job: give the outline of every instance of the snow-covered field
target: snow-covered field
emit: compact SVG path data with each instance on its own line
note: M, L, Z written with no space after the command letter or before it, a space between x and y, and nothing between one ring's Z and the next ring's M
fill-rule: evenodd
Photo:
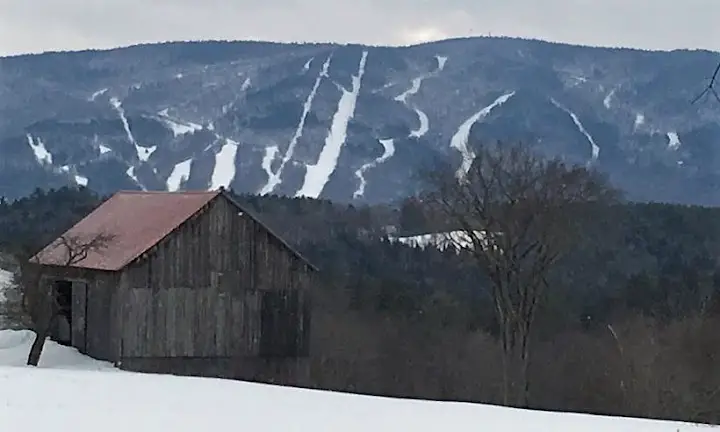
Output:
M35 432L123 432L198 431L223 429L270 432L277 431L338 432L370 431L415 432L429 431L574 432L681 432L699 430L697 425L668 422L526 411L479 405L401 400L286 388L224 380L140 374L118 371L109 364L84 357L75 350L47 342L39 368L22 367L33 337L29 331L0 331L0 430Z

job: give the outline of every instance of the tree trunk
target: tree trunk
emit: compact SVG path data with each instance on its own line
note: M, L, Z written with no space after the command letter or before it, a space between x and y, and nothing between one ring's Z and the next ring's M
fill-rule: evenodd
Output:
M519 329L516 323L507 322L503 327L501 338L502 338L502 357L503 379L503 404L506 406L511 406L519 408L527 408L529 397L529 349L528 345L529 341L529 335Z
M508 322L501 323L501 343L503 390L503 405L509 406L511 398L512 374L512 358L511 335L511 328Z
M38 325L37 325L35 330L36 336L28 356L27 365L32 366L38 366L44 346L46 340L49 335L54 321L57 315L53 314Z

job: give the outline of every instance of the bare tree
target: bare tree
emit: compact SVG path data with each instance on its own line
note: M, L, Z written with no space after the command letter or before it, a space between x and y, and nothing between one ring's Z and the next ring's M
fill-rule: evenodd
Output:
M27 365L38 366L45 342L58 318L60 309L55 288L47 279L42 267L43 257L41 252L23 265L18 283L21 290L23 308L36 335L35 340L28 355ZM92 253L101 253L113 241L114 235L100 233L91 235L72 235L66 234L58 238L52 245L53 258L57 257L56 266L67 268L75 266L83 261Z
M718 73L720 73L720 64L719 62L714 71L714 72L709 80L707 87L692 100L690 104L694 104L699 101L702 97L707 95L712 94L719 103L720 101L720 96L716 91L714 85L718 76Z
M428 199L436 215L443 217L444 221L464 233L464 244L475 264L481 268L489 278L496 317L499 324L503 365L503 399L505 404L526 406L529 392L528 371L530 360L530 337L538 306L548 286L548 275L554 264L572 247L578 221L576 217L592 203L607 204L620 197L597 172L582 167L568 165L557 159L550 160L540 157L525 145L496 143L481 148L467 173L459 178L453 170L442 168L430 172L427 177L432 190Z

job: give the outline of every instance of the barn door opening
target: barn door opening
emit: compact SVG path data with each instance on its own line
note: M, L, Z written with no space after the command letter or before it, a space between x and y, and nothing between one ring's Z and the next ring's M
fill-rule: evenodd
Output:
M65 345L71 345L72 341L72 282L63 280L57 280L53 285L56 303L58 307L58 315L55 320L54 339L59 343Z

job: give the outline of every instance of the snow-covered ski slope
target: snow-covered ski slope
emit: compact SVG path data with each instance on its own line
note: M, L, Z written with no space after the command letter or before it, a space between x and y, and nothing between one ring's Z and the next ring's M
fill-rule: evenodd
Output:
M155 432L164 431L183 432L227 429L270 432L338 432L462 431L535 432L682 432L700 430L697 425L672 422L528 411L480 405L394 399L288 388L226 380L142 374L119 371L109 364L90 359L69 348L47 342L39 368L22 367L32 340L30 331L0 331L0 430L32 432Z

